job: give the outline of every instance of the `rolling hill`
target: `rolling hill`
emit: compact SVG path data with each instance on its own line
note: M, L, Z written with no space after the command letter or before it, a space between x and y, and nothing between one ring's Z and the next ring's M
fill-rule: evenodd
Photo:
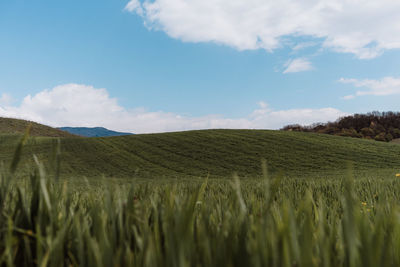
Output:
M20 134L24 133L29 125L31 125L31 129L30 132L31 136L59 137L77 137L76 135L54 128L41 124L35 122L18 119L8 118L4 118L0 117L0 134Z
M57 129L59 129L70 133L76 135L84 137L102 137L117 136L132 135L132 133L119 132L110 130L103 127L61 127Z
M114 137L96 138L61 138L61 174L66 177L97 177L103 175L107 177L148 177L152 178L173 177L206 177L209 173L211 177L224 177L231 176L233 172L237 172L241 177L255 177L261 174L260 159L265 159L271 172L283 171L287 176L295 177L314 176L323 177L334 176L338 173L343 173L349 161L354 162L354 170L365 173L376 173L382 171L391 175L400 169L400 146L388 143L311 133L261 130L203 130L195 131L155 134L144 134ZM24 148L21 166L31 166L33 153L47 166L48 172L52 172L54 149L57 139L49 137L32 137ZM21 135L2 135L0 139L0 161L10 164L16 145L20 139ZM28 171L29 167L20 169Z

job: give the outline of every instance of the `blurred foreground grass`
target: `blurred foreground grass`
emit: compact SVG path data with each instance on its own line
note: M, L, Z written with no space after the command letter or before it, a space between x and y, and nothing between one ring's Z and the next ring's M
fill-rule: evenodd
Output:
M90 181L79 183L46 177L41 166L39 162L36 169L29 179L16 179L8 174L2 174L0 184L0 266L324 266L400 266L400 179L362 179L352 180L350 173L345 180L268 178L263 179L201 180L190 179L177 182L173 180L135 180L118 184L112 180L102 179L96 186Z

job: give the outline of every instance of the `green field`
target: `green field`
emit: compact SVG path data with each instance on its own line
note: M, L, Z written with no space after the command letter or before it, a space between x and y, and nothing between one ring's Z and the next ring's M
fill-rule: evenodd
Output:
M351 171L344 179L287 178L267 176L253 179L167 179L132 179L121 184L114 179L102 178L80 182L67 179L58 180L44 176L42 167L39 163L31 179L19 180L4 171L0 181L0 265L7 266L194 266L400 266L400 181L394 178L352 179Z
M310 133L252 130L206 130L183 132L100 138L61 138L61 172L64 177L78 177L85 176L89 178L103 176L121 178L150 178L207 177L216 178L231 177L233 173L237 173L240 177L248 177L252 178L261 176L261 161L265 160L268 166L269 171L273 173L283 172L285 176L296 177L333 177L342 174L348 162L352 162L357 173L364 174L386 175L391 176L400 169L400 146L389 143L383 143L365 140ZM50 169L58 139L49 137L32 137L24 148L22 167L28 165L28 171L32 161L32 154L36 154L39 159ZM0 137L1 160L7 163L12 158L15 148L21 137L20 135L4 135Z
M0 137L0 251L0 266L241 266L400 266L400 178L394 174L400 173L400 146L395 144L309 133L253 130L206 130L103 138L92 138L35 136L24 139L20 133L3 133Z

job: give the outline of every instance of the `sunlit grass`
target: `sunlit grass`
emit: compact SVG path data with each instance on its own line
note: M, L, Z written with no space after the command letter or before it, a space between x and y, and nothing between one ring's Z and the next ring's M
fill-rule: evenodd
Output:
M47 174L44 165L34 156L30 176L19 176L21 146L28 140L26 135L18 147L9 168L3 167L0 172L0 266L209 266L400 266L400 180L394 176L382 177L370 171L362 177L355 179L350 167L344 167L346 174L324 179L311 176L298 178L276 174L269 175L265 164L260 167L261 178L241 178L236 175L225 179L181 177L175 179L167 178L142 179L76 178L67 179L59 177L60 159L59 150L55 149L53 166Z
M12 176L2 175L0 183L0 228L0 265L7 266L220 266L398 266L400 262L400 181L396 179L367 179L353 180L350 176L342 180L270 178L241 180L237 178L226 180L217 179L187 180L179 183L173 180L164 180L164 182L136 180L120 185L104 178L96 187L89 180L79 185L72 181L61 180L57 182L50 176L44 176L42 164L38 163L36 169L29 180L19 180L14 184Z

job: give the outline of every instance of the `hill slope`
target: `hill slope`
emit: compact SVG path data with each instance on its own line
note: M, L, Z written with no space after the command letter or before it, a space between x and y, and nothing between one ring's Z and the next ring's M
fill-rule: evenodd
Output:
M31 130L30 132L31 136L37 136L58 137L72 137L76 136L67 132L54 128L48 126L33 122L24 120L8 118L4 118L0 117L0 134L20 134L24 133L29 125L31 125Z
M160 177L205 176L209 173L213 177L231 176L233 172L237 172L240 176L259 176L261 172L260 161L263 157L267 161L269 170L273 171L283 170L288 176L303 176L317 173L325 175L330 173L343 172L348 161L353 161L356 170L370 172L374 170L388 170L394 173L400 169L400 146L386 143L357 139L310 133L255 130L205 130L172 133L137 135L102 138L62 138L62 174L66 176L80 176L95 177L103 174L108 177ZM32 161L32 153L37 154L40 159L50 166L53 149L56 139L52 138L39 137L31 139L28 145L24 149L23 166ZM21 136L10 135L0 137L0 161L10 162L16 145Z
M68 132L72 134L81 136L86 137L102 137L117 136L132 135L132 133L127 133L114 131L101 127L59 127L60 130Z

